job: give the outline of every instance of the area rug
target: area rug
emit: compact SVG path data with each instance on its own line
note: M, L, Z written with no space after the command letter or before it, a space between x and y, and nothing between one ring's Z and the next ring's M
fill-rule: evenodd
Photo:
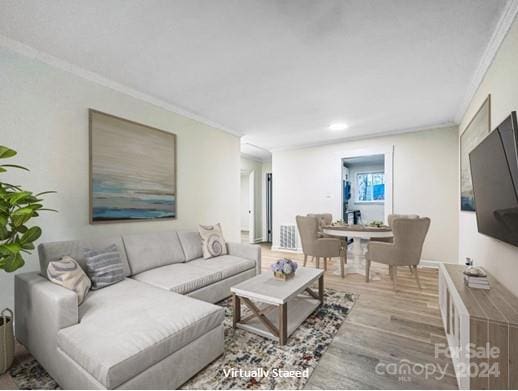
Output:
M275 341L241 330L232 329L232 311L230 298L217 304L225 308L225 353L182 386L183 389L302 389L348 314L352 309L357 298L355 295L325 288L325 301L323 306L309 317L290 337L287 344L282 346ZM34 359L31 358L12 367L9 372L19 389L59 389L58 385ZM242 306L243 317L250 315L246 306Z

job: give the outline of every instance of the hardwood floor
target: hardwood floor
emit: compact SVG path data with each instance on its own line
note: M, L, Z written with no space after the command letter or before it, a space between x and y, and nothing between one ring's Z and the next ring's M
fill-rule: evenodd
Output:
M388 273L388 267L372 263L372 269L382 280L366 283L364 275L350 274L343 279L334 273L340 265L335 258L330 264L325 276L325 286L336 290L354 293L359 295L358 301L326 352L306 385L306 389L456 389L457 385L451 360L442 354L435 356L435 344L447 344L438 307L438 271L430 268L418 269L423 290L419 290L414 277L407 268L398 268L398 293L394 292ZM282 257L296 259L302 265L303 255L285 252L272 251L269 245L262 243L262 269L267 272L271 263ZM409 366L412 370L407 374L397 374L398 368L403 370ZM446 374L442 378L439 372L445 369ZM429 375L424 374L423 367L428 369ZM314 267L314 263L308 262L308 266Z

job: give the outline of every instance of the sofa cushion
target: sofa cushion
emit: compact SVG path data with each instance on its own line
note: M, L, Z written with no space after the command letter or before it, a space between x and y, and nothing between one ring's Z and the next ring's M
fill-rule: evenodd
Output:
M202 240L202 245L203 257L207 259L218 256L228 254L226 243L223 236L221 225L222 224L218 223L214 225L199 225L198 229Z
M114 237L107 236L89 239L68 241L53 242L43 243L38 246L39 259L40 265L40 274L47 278L47 268L49 262L58 260L65 256L69 256L77 261L83 270L86 272L86 268L85 249L103 249L110 245L115 244L119 252L124 269L124 273L126 277L132 274L129 265L124 245L120 236Z
M77 296L77 301L78 305L82 303L91 287L91 281L75 260L68 256L64 256L61 260L53 261L49 263L47 271L47 276L50 281L67 289L74 291Z
M79 308L80 323L60 330L57 339L58 347L74 361L107 388L115 388L221 324L224 318L223 308L184 296L176 294L130 279L126 279L119 283L90 293Z
M186 294L209 285L222 279L222 274L220 270L206 268L195 266L190 263L174 264L165 266L146 271L133 276L134 279L163 289L182 294Z
M199 232L185 231L179 231L178 236L184 252L186 261L188 261L199 258L203 257L202 246L202 240L201 236Z
M160 232L140 234L123 235L123 239L132 273L136 274L158 267L170 264L185 262L185 257L177 233L173 231L167 231L165 232Z
M89 249L85 250L86 265L87 273L91 280L93 290L100 289L118 282L122 281L125 277L122 263L120 259L120 255L116 245L111 245L104 249Z
M245 271L256 267L255 261L230 255L224 255L218 257L207 259L201 258L191 261L189 264L203 269L209 271L217 271L221 273L223 279L227 278Z

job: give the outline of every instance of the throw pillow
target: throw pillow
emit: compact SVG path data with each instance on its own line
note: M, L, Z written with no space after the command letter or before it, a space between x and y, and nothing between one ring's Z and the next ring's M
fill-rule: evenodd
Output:
M124 269L117 246L113 244L102 250L89 249L85 249L84 253L86 261L86 269L92 283L91 290L100 289L124 280L125 276Z
M202 238L202 243L203 257L206 259L222 255L227 254L227 249L225 241L222 232L221 225L219 224L207 226L203 225L199 225L199 232Z
M82 303L88 292L91 287L91 282L78 263L72 258L68 256L64 256L60 260L49 262L47 269L47 276L50 281L65 288L73 291L77 294L78 300L78 306Z

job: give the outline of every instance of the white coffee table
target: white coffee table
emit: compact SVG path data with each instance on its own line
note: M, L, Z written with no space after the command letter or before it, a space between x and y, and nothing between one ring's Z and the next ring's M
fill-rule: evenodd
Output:
M308 316L323 304L324 290L323 270L303 267L299 267L292 279L286 281L276 280L271 272L266 272L241 283L231 288L233 296L233 326L269 338L278 340L281 345L286 344L288 338ZM252 315L241 318L241 302L251 310ZM311 286L318 281L318 292L314 291ZM260 307L257 303L266 304Z

